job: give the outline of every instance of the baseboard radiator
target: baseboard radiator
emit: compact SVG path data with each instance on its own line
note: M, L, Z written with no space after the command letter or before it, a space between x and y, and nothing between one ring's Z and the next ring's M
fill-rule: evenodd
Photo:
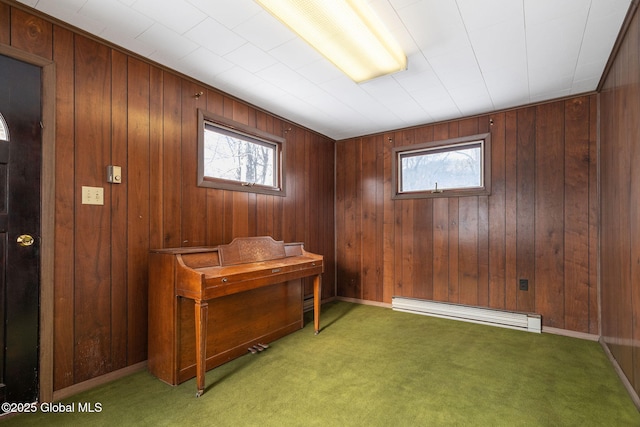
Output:
M392 297L392 306L393 310L430 316L476 323L532 332L541 333L541 316L537 314L515 312L486 308L456 304L401 297Z

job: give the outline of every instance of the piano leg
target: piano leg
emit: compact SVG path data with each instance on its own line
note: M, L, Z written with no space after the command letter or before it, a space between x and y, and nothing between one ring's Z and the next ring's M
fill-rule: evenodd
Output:
M205 383L206 361L206 346L207 332L208 310L208 303L197 300L195 302L195 326L196 338L196 372L197 390L196 397L200 396L204 393Z
M321 295L321 274L315 276L313 283L314 291L314 323L315 335L319 334L320 330L320 317Z

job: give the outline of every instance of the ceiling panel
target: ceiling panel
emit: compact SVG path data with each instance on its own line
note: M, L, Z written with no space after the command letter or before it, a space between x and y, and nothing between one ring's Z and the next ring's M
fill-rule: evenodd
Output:
M178 71L269 111L335 139L341 139L478 114L595 90L632 0L367 0L403 48L408 58L407 70L357 85L252 0L17 0L22 3L163 65Z

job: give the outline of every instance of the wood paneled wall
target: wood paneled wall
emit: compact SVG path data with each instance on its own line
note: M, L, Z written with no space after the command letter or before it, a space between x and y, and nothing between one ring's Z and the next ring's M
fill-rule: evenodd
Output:
M389 303L394 295L496 308L541 313L544 326L598 334L597 251L597 96L590 95L485 116L340 141L336 144L336 166L337 292L339 296ZM491 131L492 193L488 196L402 200L391 200L391 147L471 135ZM519 278L529 279L529 291L518 291Z
M601 112L600 159L601 175L601 264L602 336L635 391L640 395L640 189L640 18L636 10L612 66L605 77L600 96Z
M56 159L54 349L54 389L58 390L147 359L147 255L150 248L228 244L234 237L270 235L279 240L304 242L307 250L324 255L326 264L323 286L323 298L334 295L334 141L271 115L217 91L89 38L16 6L0 2L0 43L53 60L56 68ZM200 188L196 186L197 107L287 138L286 176L287 196L283 197ZM105 206L81 205L81 186L104 187ZM123 184L114 185L106 183L106 167L109 163L123 167Z

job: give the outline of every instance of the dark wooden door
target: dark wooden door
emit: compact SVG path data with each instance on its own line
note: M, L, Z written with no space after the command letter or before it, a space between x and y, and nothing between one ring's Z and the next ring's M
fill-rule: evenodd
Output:
M40 200L42 151L41 146L41 71L39 67L0 55L0 167L0 318L4 319L0 333L0 401L13 403L34 402L38 397L38 336L40 281Z

